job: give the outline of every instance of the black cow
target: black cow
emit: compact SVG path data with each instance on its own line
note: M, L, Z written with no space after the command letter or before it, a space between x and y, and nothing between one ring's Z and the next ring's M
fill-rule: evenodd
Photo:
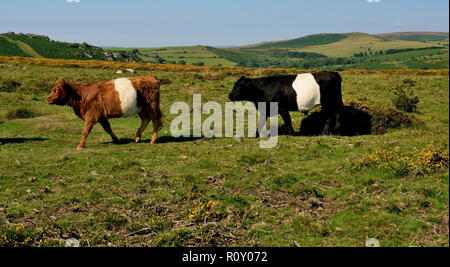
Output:
M341 87L342 79L339 73L335 72L324 72L307 73L296 75L286 75L274 76L252 79L242 77L238 80L229 96L230 101L246 101L253 102L257 108L260 101L265 103L268 110L271 102L278 102L278 110L284 121L290 135L294 133L289 111L300 111L306 114L311 110L318 105L322 105L322 110L328 119L326 124L323 130L324 134L329 134L332 126L334 124L334 132L339 132L339 112L343 106ZM265 114L271 114L267 110Z

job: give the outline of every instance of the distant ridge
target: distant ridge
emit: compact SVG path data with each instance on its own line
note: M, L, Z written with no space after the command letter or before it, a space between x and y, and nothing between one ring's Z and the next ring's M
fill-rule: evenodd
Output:
M374 35L383 38L400 40L411 41L449 41L449 33L447 32L398 32L394 33L390 33L380 34Z
M281 41L276 41L253 46L250 48L256 49L279 48L301 48L309 46L320 45L328 44L336 42L348 37L344 34L332 34L324 33L322 34L316 34L289 40Z
M448 41L449 37L449 33L443 32L401 32L377 34L369 34L361 32L352 32L350 33L326 33L309 35L297 38L289 39L285 40L269 41L241 46L239 48L245 49L246 48L257 49L280 48L302 48L310 46L316 46L330 44L337 42L349 37L360 36L370 36L376 38L380 38L384 40L398 40L422 42L427 41Z
M62 42L52 40L47 36L28 33L28 34L9 32L8 33L0 34L0 41L5 44L0 50L0 55L17 56L25 56L38 58L63 59L68 59L87 60L91 59L111 61L132 62L141 62L142 60L136 55L130 52L120 51L111 52L102 49L102 48L83 43L83 44Z

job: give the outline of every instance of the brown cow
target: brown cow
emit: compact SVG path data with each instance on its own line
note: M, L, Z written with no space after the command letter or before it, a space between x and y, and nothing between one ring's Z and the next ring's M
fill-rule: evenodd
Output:
M108 121L109 118L130 117L139 114L142 123L136 135L136 142L140 142L142 134L150 121L152 120L154 128L154 132L151 141L151 145L156 142L158 132L163 126L162 114L159 107L160 101L159 80L153 75L131 78L121 78L110 81L105 81L93 83L86 83L66 82L63 77L57 81L47 99L48 104L65 105L71 106L74 110L76 115L85 121L83 136L77 148L80 150L84 148L87 137L96 123L100 122L104 129L112 138L114 143L118 143L118 138L113 132Z

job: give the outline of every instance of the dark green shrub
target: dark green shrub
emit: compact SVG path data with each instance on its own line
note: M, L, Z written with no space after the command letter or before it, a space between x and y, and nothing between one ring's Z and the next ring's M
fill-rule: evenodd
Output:
M371 115L372 127L372 134L384 134L388 128L392 128L407 127L415 125L421 125L424 123L422 121L413 116L395 108L388 107L386 108L383 107L369 106L361 102L355 101L344 101L346 105L353 107L357 109L367 111Z
M28 79L23 81L20 86L15 89L16 92L18 92L26 94L37 94L44 93L46 94L50 92L52 88L54 83L54 79L50 79L45 77L43 78L37 79L39 78Z
M417 110L417 105L420 101L418 96L416 96L411 88L415 86L415 81L413 81L408 79L403 81L404 86L400 86L394 90L394 97L392 101L394 106L398 109L402 111L410 113L418 111Z
M33 118L37 116L37 114L33 111L25 107L20 107L18 108L17 108L8 112L6 116L8 120L21 119Z
M378 108L371 112L372 116L372 121L380 124L385 128L396 128L404 126L411 126L413 123L413 117L410 116L399 110L393 109L395 108Z
M206 64L203 62L195 62L197 63L192 63L192 65L197 66L203 66Z
M0 80L0 92L9 92L7 93L15 92L17 88L21 86L21 83L18 82L13 80Z

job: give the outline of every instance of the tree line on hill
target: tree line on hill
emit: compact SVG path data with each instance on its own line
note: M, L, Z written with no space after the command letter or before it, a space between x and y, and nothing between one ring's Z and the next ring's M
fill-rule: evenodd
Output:
M415 48L392 49L384 50L379 50L374 52L370 49L366 52L355 53L354 56L355 57L366 57L373 56L390 55L398 53L414 51L419 51L433 49L439 49L443 47L434 46L433 47Z
M426 50L439 49L443 47L416 48L394 49L390 49L382 51L356 53L351 57L337 57L339 58L330 57L317 53L291 51L284 49L254 50L220 49L209 47L209 50L224 58L237 63L240 67L259 68L286 68L309 69L327 69L340 71L341 70L362 66L376 62L376 56L393 55L405 52ZM393 61L398 61L398 59L393 59Z

